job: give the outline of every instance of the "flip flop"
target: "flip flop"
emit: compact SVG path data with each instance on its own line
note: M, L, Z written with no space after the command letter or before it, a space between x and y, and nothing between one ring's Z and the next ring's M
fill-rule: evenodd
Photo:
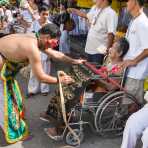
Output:
M64 138L62 136L56 135L58 136L53 136L48 132L48 128L44 128L44 132L48 135L47 136L53 140L58 141L60 141Z
M56 123L57 121L50 115L48 114L47 116L46 112L42 112L44 113L40 113L40 118L39 116L40 120L50 123Z

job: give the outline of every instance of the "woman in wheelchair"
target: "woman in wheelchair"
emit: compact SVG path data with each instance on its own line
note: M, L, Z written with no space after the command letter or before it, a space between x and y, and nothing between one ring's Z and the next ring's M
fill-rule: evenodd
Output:
M102 66L99 70L104 73L108 75L109 77L113 77L113 79L119 83L121 82L123 74L123 69L117 65L121 62L122 62L124 57L128 51L129 47L129 43L128 42L125 38L121 38L113 44L112 48L110 48L108 59L109 63L104 66ZM93 83L94 87L93 87L95 92L101 92L99 93L103 92L102 93L107 91L116 90L117 88L117 87L108 82L104 81L106 80L101 80L95 81L94 85Z
M100 70L101 72L106 73L109 75L116 76L120 76L123 72L123 71L118 65L119 62L121 62L128 51L129 47L129 43L128 42L125 38L121 38L113 44L112 48L110 49L109 54L110 63L105 66L101 67ZM60 100L58 91L56 94L51 100L47 110L45 113L41 114L40 119L42 120L51 122L55 124L53 128L49 128L45 130L46 134L51 138L55 140L58 139L59 131L60 128L63 124L62 117L60 109L60 105L58 100ZM77 85L76 84L72 84L76 86L72 87L76 89L72 91L73 96L71 100L67 100L69 99L65 97L65 103L67 114L69 109L67 111L67 108L74 106L74 104L78 103L78 96L77 98L78 91L80 91L82 87L82 83L83 79L81 78L78 80L82 82ZM94 85L93 90L94 88L94 92L103 92L108 91L111 89L117 89L110 84L103 80L98 79L94 84L91 85ZM73 71L72 74L72 78L74 78L73 75ZM75 79L75 83L77 83L77 80ZM55 113L55 115L51 115L54 113ZM71 87L70 85L67 87ZM70 104L67 103L70 102ZM116 80L119 81L121 80ZM58 119L61 118L60 120ZM55 122L52 121L54 120ZM84 81L86 81L85 79Z

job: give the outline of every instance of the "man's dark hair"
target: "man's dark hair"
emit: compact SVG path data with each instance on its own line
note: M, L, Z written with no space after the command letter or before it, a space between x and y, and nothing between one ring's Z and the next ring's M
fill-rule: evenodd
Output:
M46 5L41 5L43 6L39 7L39 13L43 12L44 11L49 11L49 7Z
M112 0L108 0L109 5L113 4L112 3Z
M120 38L117 42L118 45L117 52L121 54L120 57L121 58L123 58L127 53L129 49L129 43L126 38L122 37L124 38Z
M54 24L48 24L46 25L40 29L38 33L41 34L48 35L48 34L52 37L50 38L55 38L60 36L61 32L60 34L60 30L58 26Z
M10 9L11 8L10 5L6 5L6 7L5 5L6 9Z
M67 2L63 1L60 3L63 7L64 5L65 10L66 8L67 10L68 6Z
M141 7L144 6L144 0L137 0L138 3Z

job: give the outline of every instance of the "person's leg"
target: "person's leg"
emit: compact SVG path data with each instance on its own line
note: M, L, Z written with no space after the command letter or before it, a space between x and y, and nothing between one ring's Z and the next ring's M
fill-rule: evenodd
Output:
M64 29L65 39L65 52L66 54L70 54L70 41L69 32L65 30Z
M50 68L51 64L50 61L46 60L43 60L42 63L43 69L46 74L50 74ZM49 84L43 83L42 82L40 87L41 89L41 93L45 95L49 93Z
M70 52L69 38L68 31L64 30L65 31L62 31L60 39L59 51L60 51L66 54L69 54Z
M98 60L98 64L102 65L103 64L105 55L103 54L97 54L96 57Z
M139 87L137 89L137 95L136 93L137 98L140 98L138 99L141 104L144 105L145 101L144 103L144 80L138 80L137 84Z
M39 82L33 73L33 72L31 69L30 76L30 77L28 85L28 94L34 94L38 93L40 84Z
M4 105L4 109L3 114L0 115L4 121L2 122L0 122L1 126L3 126L3 130L5 135L6 141L9 143L15 143L22 140L27 138L29 133L28 132L27 124L25 123L24 116L24 99L22 94L21 93L16 77L18 71L17 67L19 67L16 63L6 62L1 71L1 87L2 85L0 93L2 93L1 94L0 98L3 99L0 104L2 104ZM1 109L3 109L2 107ZM3 116L4 114L4 118ZM7 75L8 74L10 75ZM2 110L1 111L2 113Z
M148 128L148 120L147 116L148 112L148 107L143 107L143 108L129 117L129 119L128 119L124 130L122 143L121 148L135 148L137 140L142 134L142 133L147 126Z
M5 107L4 102L4 92L3 94L4 91L3 82L4 81L0 80L0 126L3 130L4 128L4 119L5 121L4 116L4 107L5 109L4 105Z
M148 127L144 130L143 135L141 139L143 144L143 147L141 148L148 148Z
M4 87L1 75L0 76L0 127L4 129L4 107L5 109L4 105L5 107L4 102L4 93L3 93L4 91ZM4 64L4 60L2 56L0 54L0 71L1 73Z
M129 93L136 97L137 101L142 105L144 104L144 81L142 80L138 80L130 78L126 78L125 84L125 88L127 91Z

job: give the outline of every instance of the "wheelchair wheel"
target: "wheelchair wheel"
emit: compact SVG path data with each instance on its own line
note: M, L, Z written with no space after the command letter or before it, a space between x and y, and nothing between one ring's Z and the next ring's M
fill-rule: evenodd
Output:
M114 93L116 92L114 91L112 91L106 94L102 97L99 99L98 100L97 104L98 106L109 96Z
M76 137L74 137L74 136L67 128L66 134L65 132L64 139L65 143L71 146L74 146L75 147L79 145L79 143ZM84 140L84 132L80 130L80 126L77 126L72 128L73 130L80 140L80 145Z
M120 92L115 92L110 95L106 98L104 100L99 106L96 113L95 120L95 126L97 130L102 136L109 137L114 137L122 135L125 125L126 122L129 116L133 113L137 111L140 107L135 98L131 95L122 91L118 91ZM123 101L125 98L127 102L131 102L129 103L122 103L125 101Z

